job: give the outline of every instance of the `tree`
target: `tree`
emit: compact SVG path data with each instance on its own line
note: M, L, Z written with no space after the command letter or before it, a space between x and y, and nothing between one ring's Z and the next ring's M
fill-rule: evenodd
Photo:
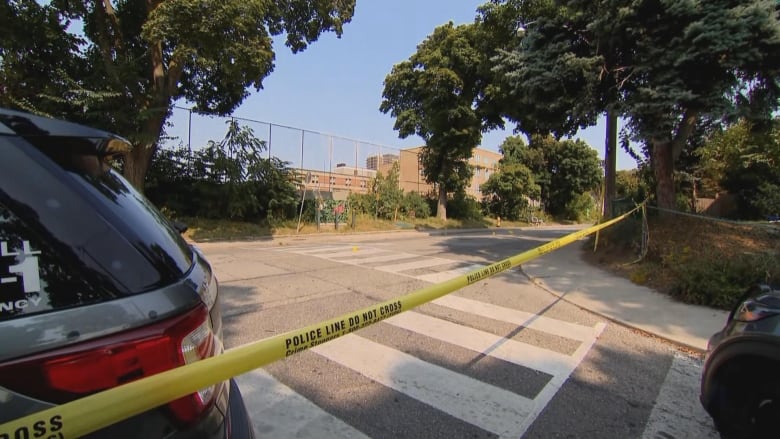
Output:
M391 114L395 119L394 127L402 139L416 134L426 142L420 155L426 181L438 186L437 217L446 219L447 193L463 190L472 176L472 171L468 163L474 149L480 142L483 128L499 123L493 120L483 125L483 113L479 105L486 81L484 73L487 63L486 53L479 48L480 34L474 25L456 26L451 23L439 27L418 46L416 53L407 60L395 65L385 80L380 111Z
M402 206L404 199L404 191L399 186L400 164L396 160L391 167L386 177L380 171L371 183L371 191L374 195L376 199L376 212L379 217L387 219L397 220L399 210Z
M496 216L509 220L519 220L527 208L531 199L539 199L541 192L539 185L535 182L532 171L521 160L518 149L526 147L522 139L517 136L511 136L505 140L500 148L504 157L500 159L497 172L491 174L487 182L482 185L483 200L489 212Z
M578 129L595 124L599 114L607 113L605 156L605 193L604 206L610 206L615 192L617 149L617 123L619 111L619 89L626 73L623 68L625 54L616 49L616 38L593 42L574 32L560 32L569 20L581 20L588 15L573 16L550 0L509 0L504 2L491 2L480 8L481 23L486 26L509 27L516 30L519 38L499 40L507 43L494 59L499 61L495 69L499 86L511 98L504 101L502 114L516 122L519 130L531 135L552 133L557 136L574 135ZM616 11L598 11L599 23L590 25L602 26L611 22ZM609 215L609 209L604 208L603 212Z
M159 149L150 169L147 182L149 198L159 206L167 208L179 215L254 221L265 218L271 223L275 220L293 217L298 200L294 172L289 169L289 164L276 158L265 158L262 153L266 148L265 143L256 137L251 127L239 125L235 120L229 120L225 137L218 141L210 140L205 147L193 152L186 148L175 150Z
M175 101L183 99L194 103L197 112L224 115L232 112L248 94L247 87L262 88L262 82L275 68L272 36L286 34L286 45L295 53L304 50L324 32L334 31L339 37L354 13L355 0L153 0L81 1L55 0L41 4L33 0L13 0L0 7L0 17L9 25L0 32L0 104L92 124L127 137L136 146L125 162L124 173L137 188L142 189L147 169ZM68 99L76 90L79 99ZM103 99L87 99L97 93Z
M738 196L740 210L737 216L747 219L763 219L771 215L780 214L780 119L776 119L770 126L754 125L746 120L742 120L726 129L713 134L696 153L701 159L699 178L704 181L715 180L720 187Z
M520 109L514 118L529 126L560 126L565 131L603 109L613 109L627 118L632 138L645 146L656 181L656 200L660 207L673 208L675 204L674 165L700 121L719 120L743 113L766 118L777 105L780 71L780 28L775 2L763 0L715 0L704 2L667 2L659 0L571 0L557 2L555 13L540 15L535 25L529 28L523 44L499 58L499 70L504 73L513 95L522 97L521 103L544 96L549 105L548 113L537 113L535 108L523 115L524 105L514 106Z
M595 190L600 186L601 180L600 160L595 150L580 140L556 140L552 135L546 136L533 136L530 144L526 147L523 141L504 142L502 148L511 148L504 151L505 158L508 154L518 157L517 161L524 164L532 171L535 183L539 185L541 198L549 214L556 216L571 216L567 206L576 201L584 193Z

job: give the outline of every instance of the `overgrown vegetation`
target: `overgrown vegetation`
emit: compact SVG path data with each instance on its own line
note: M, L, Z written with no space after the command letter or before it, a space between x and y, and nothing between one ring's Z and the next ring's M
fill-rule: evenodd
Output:
M147 196L159 207L176 217L196 217L208 219L223 219L256 223L264 220L269 224L295 217L299 193L296 188L297 177L287 164L277 158L263 158L265 144L256 137L251 129L231 120L225 137L220 141L209 141L205 148L192 152L184 148L174 150L159 149L149 171L147 186Z
M601 233L597 252L592 252L592 241L586 255L590 261L621 274L638 284L649 286L683 302L729 310L749 286L758 283L780 283L780 227L767 226L763 224L739 224L716 222L708 219L678 216L666 217L651 215L649 219L649 238L646 258L637 262L641 247L642 226L639 217L631 218L612 227Z

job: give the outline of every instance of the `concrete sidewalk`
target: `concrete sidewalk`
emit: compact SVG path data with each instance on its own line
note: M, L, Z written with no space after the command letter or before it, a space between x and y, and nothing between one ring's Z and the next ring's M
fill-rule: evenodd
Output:
M680 303L649 288L637 285L628 280L593 266L582 260L582 241L571 244L523 265L522 270L540 286L569 302L609 319L657 336L700 352L706 352L708 338L724 326L728 313L705 307Z

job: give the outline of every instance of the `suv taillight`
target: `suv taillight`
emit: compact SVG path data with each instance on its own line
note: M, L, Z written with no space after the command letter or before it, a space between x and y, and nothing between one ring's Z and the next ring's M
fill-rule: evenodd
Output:
M0 386L27 396L53 403L62 403L212 356L221 350L220 343L212 331L208 308L202 303L183 315L155 323L151 325L30 357L0 364ZM197 420L214 401L216 385L168 403L169 408L179 423L187 424Z

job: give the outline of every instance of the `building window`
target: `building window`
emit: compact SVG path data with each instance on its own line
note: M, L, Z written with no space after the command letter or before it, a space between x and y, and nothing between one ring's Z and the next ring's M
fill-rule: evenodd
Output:
M329 181L330 185L335 185L336 181L336 178L334 177L330 177Z
M347 178L346 181L346 186L351 186L351 178Z
M361 181L361 188L366 188L367 185L365 180Z

